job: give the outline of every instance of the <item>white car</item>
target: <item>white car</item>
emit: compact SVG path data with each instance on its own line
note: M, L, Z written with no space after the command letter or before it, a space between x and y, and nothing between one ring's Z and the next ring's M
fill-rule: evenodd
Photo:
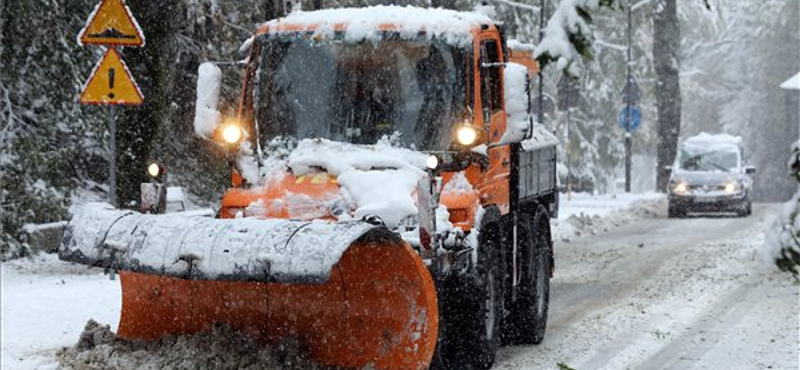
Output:
M668 188L669 202L668 214L670 218L686 216L689 212L700 213L734 213L740 216L751 215L751 190L753 181L751 177L756 171L755 167L747 165L742 139L737 136L701 133L684 141L674 164Z

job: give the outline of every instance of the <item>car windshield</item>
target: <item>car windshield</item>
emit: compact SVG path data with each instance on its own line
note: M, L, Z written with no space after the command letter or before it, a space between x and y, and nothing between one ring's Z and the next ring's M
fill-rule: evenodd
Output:
M388 39L377 42L316 41L298 37L280 37L262 38L262 57L254 91L254 116L262 143L277 136L302 138L322 138L359 144L374 144L384 136L395 136L396 140L404 145L422 150L445 150L450 146L454 124L469 117L467 85L471 52L434 40L410 40Z
M679 167L684 170L688 171L709 172L735 172L739 167L739 157L737 152L732 150L720 150L698 151L692 151L684 149L681 152L679 159Z

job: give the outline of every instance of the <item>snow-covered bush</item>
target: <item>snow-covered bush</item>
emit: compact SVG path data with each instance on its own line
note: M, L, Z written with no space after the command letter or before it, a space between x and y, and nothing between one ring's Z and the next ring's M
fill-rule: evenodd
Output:
M781 271L791 272L797 279L800 273L800 190L792 198L792 199L783 205L778 216L772 223L766 235L766 247L770 257ZM791 177L800 182L800 140L792 145L792 154L789 160L788 165Z

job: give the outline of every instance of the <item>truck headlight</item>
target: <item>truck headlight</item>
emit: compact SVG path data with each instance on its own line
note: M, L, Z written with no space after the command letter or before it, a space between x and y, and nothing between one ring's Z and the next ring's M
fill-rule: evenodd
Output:
M148 174L153 178L154 178L158 177L161 172L161 170L158 164L156 163L151 163L148 167Z
M164 182L166 173L166 166L162 163L157 162L153 162L147 166L147 171L148 175L154 180L158 182Z
M244 137L243 130L236 124L227 124L222 130L222 137L225 142L229 144L235 144L242 140L243 135Z
M429 155L426 161L426 165L429 170L435 170L439 167L440 161L438 156L434 155Z
M688 189L686 184L682 182L678 183L673 187L673 192L679 194L685 193Z
M473 144L477 140L478 134L476 130L472 127L468 125L465 125L457 130L457 139L460 144L464 146L468 146Z

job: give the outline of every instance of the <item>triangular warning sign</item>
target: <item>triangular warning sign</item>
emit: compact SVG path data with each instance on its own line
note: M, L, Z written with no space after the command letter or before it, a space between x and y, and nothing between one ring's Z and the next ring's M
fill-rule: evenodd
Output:
M144 100L143 96L132 77L127 67L121 59L117 51L113 48L109 48L102 59L95 68L92 73L84 88L80 98L80 103L85 104L128 105L138 106L142 104Z
M123 0L102 0L90 16L85 26L79 34L78 38L79 44L119 45L124 46L142 46L146 42L138 24Z

